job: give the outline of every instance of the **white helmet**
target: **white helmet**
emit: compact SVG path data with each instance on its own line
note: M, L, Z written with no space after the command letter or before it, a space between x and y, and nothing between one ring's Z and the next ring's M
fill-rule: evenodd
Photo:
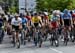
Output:
M48 15L48 12L44 12L45 15Z
M19 16L19 14L15 13L15 16Z
M53 14L60 14L60 10L55 10L54 9Z

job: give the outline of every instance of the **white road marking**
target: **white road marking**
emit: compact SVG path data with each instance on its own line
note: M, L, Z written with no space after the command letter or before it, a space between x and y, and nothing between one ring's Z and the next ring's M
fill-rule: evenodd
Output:
M52 50L58 53L63 53L63 52L53 48L49 48Z

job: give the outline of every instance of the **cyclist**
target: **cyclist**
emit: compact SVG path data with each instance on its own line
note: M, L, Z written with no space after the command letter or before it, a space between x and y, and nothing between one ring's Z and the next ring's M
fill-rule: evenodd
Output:
M75 40L75 10L72 10L71 14L72 16L73 26L71 31L71 35L70 36L72 41L74 42Z
M16 33L15 38L16 36L16 41L18 44L19 40L19 32L21 28L22 30L22 20L17 13L14 18L12 18L11 24L13 29L15 29Z
M69 9L65 9L63 12L61 19L62 17L62 23L64 27L64 35L65 33L64 37L64 43L66 43L67 46L67 42L65 42L66 41L68 40L68 33L71 29L71 26L73 26L72 23L73 25L72 21L72 17L69 11L67 10Z
M72 13L73 24L75 24L75 10L73 10Z
M39 26L39 22L42 26L42 23L40 19L40 15L39 17L37 13L36 12L32 18L32 22L35 28Z
M28 30L30 30L31 22L31 15L28 11L25 15L24 13L24 17L27 18L28 22L27 25L28 23Z
M28 20L25 16L24 18L24 15L21 16L22 20L22 29L24 29L24 34L25 34L24 38L26 38L28 27Z
M42 23L40 19L39 18L38 14L36 12L32 18L32 21L34 29L34 33L33 37L34 37L35 46L37 46L37 42L38 36L38 28L40 23L42 26ZM36 34L36 35L35 36L35 34Z
M59 15L56 9L54 12L53 10L53 15L51 15L51 22L52 28L54 28L58 27L58 26L60 22L59 23L60 19L60 13Z
M62 21L63 25L67 30L67 28L70 29L70 27L73 23L72 20L72 16L68 10L66 8L63 12L62 17Z
M53 35L52 37L51 35L52 46L54 41L55 43L56 39L58 42L58 33L57 35L59 25L60 15L59 15L57 10L53 11L53 14L51 18L50 25L51 26L49 26Z
M31 16L29 12L28 11L26 15L24 15L26 19L27 17L28 20L28 25L30 25L31 20Z
M48 12L44 12L44 16L45 24L48 24L49 19L47 18L49 18L48 15L49 15Z
M7 20L4 14L1 14L1 16L3 20L4 28L4 29L6 33L7 25Z
M67 27L71 26L72 22L72 17L70 13L69 13L67 9L65 9L62 16L62 22L65 27Z
M4 33L2 29L3 24L3 20L1 16L0 17L0 43L1 45L4 35Z

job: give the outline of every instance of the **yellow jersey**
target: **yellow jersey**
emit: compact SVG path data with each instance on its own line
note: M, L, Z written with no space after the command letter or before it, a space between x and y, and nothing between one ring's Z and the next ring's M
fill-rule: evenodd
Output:
M39 16L35 17L32 17L32 22L35 23L39 23L39 22L41 19L41 17Z

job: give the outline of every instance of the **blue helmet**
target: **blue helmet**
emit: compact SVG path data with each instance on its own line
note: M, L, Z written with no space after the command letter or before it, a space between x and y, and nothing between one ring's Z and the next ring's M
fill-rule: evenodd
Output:
M62 12L66 14L68 13L68 9L66 9Z

